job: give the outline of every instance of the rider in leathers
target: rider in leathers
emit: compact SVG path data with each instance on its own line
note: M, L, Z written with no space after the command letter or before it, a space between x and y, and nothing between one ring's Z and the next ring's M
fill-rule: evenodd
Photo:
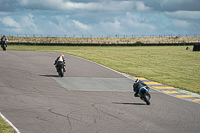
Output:
M6 48L7 46L7 45L8 40L6 36L4 34L3 37L1 39L1 45L2 45L6 44Z
M139 79L136 79L133 85L133 91L135 92L134 96L136 97L140 97L139 96L138 94L141 87L147 87L145 88L149 90L150 89L144 82Z
M57 58L55 61L54 65L57 65L55 66L57 69L58 72L57 63L62 62L64 63L64 66L63 71L66 72L65 65L65 63L64 54L62 54L58 57Z

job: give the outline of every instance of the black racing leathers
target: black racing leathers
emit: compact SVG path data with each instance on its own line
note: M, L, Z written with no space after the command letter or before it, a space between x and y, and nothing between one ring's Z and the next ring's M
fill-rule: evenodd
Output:
M134 83L133 86L133 91L135 92L134 96L137 97L138 97L138 94L141 87L147 87L145 88L149 90L149 88L143 81L139 80L139 81Z

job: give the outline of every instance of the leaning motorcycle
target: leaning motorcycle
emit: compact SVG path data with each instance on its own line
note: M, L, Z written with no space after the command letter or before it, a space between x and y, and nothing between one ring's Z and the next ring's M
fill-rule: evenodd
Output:
M144 103L145 101L147 105L150 105L150 100L151 96L148 89L145 88L147 87L141 87L139 91L139 95L142 101L143 99Z
M1 46L4 51L6 51L7 44L5 43L1 43Z
M57 70L59 77L63 77L64 75L64 63L62 62L58 62L55 67L57 68Z

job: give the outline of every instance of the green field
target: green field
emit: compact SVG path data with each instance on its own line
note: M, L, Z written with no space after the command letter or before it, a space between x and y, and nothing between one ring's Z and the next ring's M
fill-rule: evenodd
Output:
M26 46L20 45L22 46L9 45L8 50L34 51L49 51L62 53L69 54L85 58L104 65L120 72L130 74L139 77L144 77L148 79L148 80L152 80L163 84L175 87L193 92L200 94L200 52L194 52L191 50L187 51L185 50L186 46L161 46L157 47L153 46L149 47L121 47L119 46L115 47L109 46L111 47L94 47L80 46L82 47L74 46ZM194 47L190 46L190 49Z

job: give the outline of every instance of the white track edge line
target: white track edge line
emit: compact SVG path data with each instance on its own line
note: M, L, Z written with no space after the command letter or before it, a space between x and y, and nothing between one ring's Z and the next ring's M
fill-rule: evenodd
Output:
M0 111L0 116L13 128L15 132L16 133L20 133L20 131L7 119Z

